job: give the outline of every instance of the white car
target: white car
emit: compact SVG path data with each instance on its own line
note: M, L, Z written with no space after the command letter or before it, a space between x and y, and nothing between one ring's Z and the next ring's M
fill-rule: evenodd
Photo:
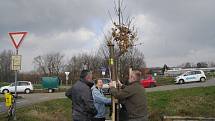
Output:
M206 81L206 77L203 71L201 70L191 70L193 71L188 71L181 75L177 77L176 76L175 83L180 84L182 84L188 82L193 82L200 81L201 82Z
M110 78L101 78L101 79L103 82L103 88L102 89L104 94L109 94L110 93L110 89L109 84L111 80Z
M23 92L27 94L31 93L33 90L33 84L32 86L31 82L27 81L17 81L17 92ZM0 93L10 93L8 92L14 93L15 91L15 83L13 83L8 86L4 86L0 88Z

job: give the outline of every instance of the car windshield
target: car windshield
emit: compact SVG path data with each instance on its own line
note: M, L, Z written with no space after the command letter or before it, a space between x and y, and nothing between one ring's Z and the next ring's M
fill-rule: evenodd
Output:
M187 72L182 75L187 76L191 74L191 72Z
M110 83L110 80L108 79L102 79L104 84Z

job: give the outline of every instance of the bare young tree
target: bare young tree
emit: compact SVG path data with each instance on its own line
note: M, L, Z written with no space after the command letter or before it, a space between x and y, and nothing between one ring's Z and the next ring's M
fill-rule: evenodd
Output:
M144 60L144 56L143 52L138 49L133 47L128 50L128 52L127 52L120 57L118 59L118 63L121 63L118 66L119 78L122 80L127 80L128 78L128 73L129 67L132 67L134 69L141 69L146 67L146 64ZM106 41L104 41L100 46L98 52L97 51L97 56L99 56L103 61L103 65L104 65L108 66L109 52L108 47L106 43ZM119 48L115 47L116 54L119 50Z

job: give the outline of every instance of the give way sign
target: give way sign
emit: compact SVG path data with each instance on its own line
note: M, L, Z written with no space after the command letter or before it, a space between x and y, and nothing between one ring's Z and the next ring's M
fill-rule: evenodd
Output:
M18 49L19 48L21 44L24 39L25 35L26 37L27 32L9 32L9 35L16 49Z

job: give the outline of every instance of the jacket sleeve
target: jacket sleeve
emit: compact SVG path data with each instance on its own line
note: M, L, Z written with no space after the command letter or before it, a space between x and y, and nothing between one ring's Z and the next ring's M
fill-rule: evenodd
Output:
M65 96L72 100L72 88L71 88L66 91Z
M82 97L82 99L86 107L86 111L92 116L94 117L97 113L97 111L94 105L94 103L91 91L87 93L83 96L85 97Z
M129 89L129 86L126 86L126 87L118 91L116 88L112 87L110 88L111 90L111 94L118 99L122 100L132 96L136 93L134 92Z
M94 89L93 89L92 93L93 95L94 101L98 103L109 104L111 104L111 99L109 98L107 98L104 96L98 91Z

